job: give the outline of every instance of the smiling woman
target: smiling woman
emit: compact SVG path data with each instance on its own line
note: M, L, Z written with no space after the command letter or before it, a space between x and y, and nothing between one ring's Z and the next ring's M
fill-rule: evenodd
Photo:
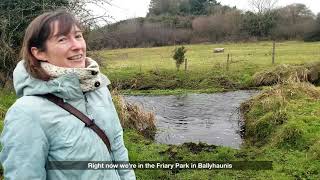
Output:
M21 53L26 62L26 69L35 77L43 80L47 80L50 78L46 72L41 67L41 62L47 62L55 66L71 68L85 68L86 50L86 44L83 38L81 30L80 31L81 26L73 16L69 15L68 16L57 13L53 15L49 13L44 13L32 21L26 31L23 46Z
M52 36L51 34L46 42L45 46L51 48L47 48L46 47L47 51L43 51L35 47L31 47L31 51L34 56L41 61L46 61L51 64L62 67L77 68L84 68L85 66L86 48L86 44L83 38L81 30L76 26L72 26L70 32L67 34L62 34L58 32L60 22L56 21L52 23L53 29Z
M73 179L82 180L93 179L97 180L108 179L136 179L133 169L117 169L94 171L84 169L80 171L76 168L84 162L101 161L115 162L119 161L124 162L128 161L128 153L123 141L123 132L107 86L110 82L107 77L100 73L98 64L86 55L86 44L81 31L81 27L72 14L62 10L42 14L32 21L26 31L22 51L23 60L18 63L13 74L15 91L19 98L10 108L5 117L5 122L1 138L2 148L0 158L4 171L4 179ZM64 166L51 168L52 162L67 162L75 166L64 170ZM68 105L69 111L65 109Z

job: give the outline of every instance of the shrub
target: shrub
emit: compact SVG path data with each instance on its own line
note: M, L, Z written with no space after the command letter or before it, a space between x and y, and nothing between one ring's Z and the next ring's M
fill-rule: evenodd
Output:
M176 66L178 71L179 71L180 66L185 60L185 54L187 50L186 50L184 46L177 48L175 48L173 58L176 62Z

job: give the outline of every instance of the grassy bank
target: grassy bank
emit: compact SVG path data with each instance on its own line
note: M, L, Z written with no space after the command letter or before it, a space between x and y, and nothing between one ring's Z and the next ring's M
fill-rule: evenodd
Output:
M185 46L188 50L186 54L188 61L188 69L185 73L183 69L183 65L178 73L172 57L174 46L170 46L153 48L137 48L113 50L106 50L98 52L105 59L105 65L102 71L111 79L113 87L123 90L127 93L136 93L136 90L144 90L139 92L140 94L146 92L146 94L171 94L182 93L185 91L214 92L237 89L246 89L256 86L253 82L253 75L257 72L267 69L280 64L301 64L314 62L320 60L319 42L314 43L294 42L280 42L276 43L276 48L275 65L272 65L272 42L259 42L255 43L237 43L215 44L189 45ZM213 53L213 49L219 47L225 47L225 53ZM227 69L227 54L230 54L229 64Z

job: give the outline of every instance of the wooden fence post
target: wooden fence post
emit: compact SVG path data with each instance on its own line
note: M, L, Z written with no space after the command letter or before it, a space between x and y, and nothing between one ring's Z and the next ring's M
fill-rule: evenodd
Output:
M185 71L187 71L187 59L185 59Z
M276 63L275 62L275 40L273 41L273 45L272 58L272 64Z
M227 57L227 61L226 70L229 71L229 60L230 54L228 54Z

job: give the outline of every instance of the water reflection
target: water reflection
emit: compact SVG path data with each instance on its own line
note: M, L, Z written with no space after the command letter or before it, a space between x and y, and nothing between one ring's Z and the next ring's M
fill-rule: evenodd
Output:
M138 104L142 106L147 110L155 112L156 116L156 124L158 131L156 134L156 141L160 143L171 144L180 144L186 142L204 142L210 144L229 146L231 147L238 148L242 142L239 132L240 129L239 124L240 116L238 111L241 103L258 93L257 91L237 91L232 92L209 94L191 94L180 96L125 96L125 98L128 102Z

